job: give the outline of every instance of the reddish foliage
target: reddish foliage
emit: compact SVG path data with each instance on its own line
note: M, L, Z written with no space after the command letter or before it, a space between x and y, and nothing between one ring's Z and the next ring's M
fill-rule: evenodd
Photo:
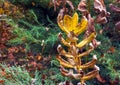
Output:
M111 81L111 85L119 85L120 81L120 80L117 76L114 81Z
M115 47L111 46L107 51L109 53L115 53Z
M58 15L58 19L61 20L66 13L72 14L71 13L74 9L74 7L71 1L69 0L52 0L52 2L54 6L54 10L55 12L58 7L60 10ZM68 4L70 6L70 10L66 5Z
M74 10L74 7L71 1L69 0L52 0L52 2L54 6L54 10L55 12L58 6L59 8L62 4L62 9L65 8L66 10L66 4L67 4L72 8L70 9Z
M23 48L25 47L21 45L17 46L11 46L7 45L8 41L13 38L15 37L13 36L11 30L12 32L13 27L12 29L12 26L8 25L5 20L2 21L1 19L0 24L0 62L5 61L3 62L7 62L5 63L9 65L7 66L16 65L20 65L24 67L29 71L34 71L37 70L35 69L40 70L47 67L45 66L47 65L51 62L49 62L51 57L50 56L48 57L43 57L39 54L34 55L32 52L27 52L25 48ZM22 57L25 56L27 57Z
M0 80L0 84L4 84L5 81L4 80Z

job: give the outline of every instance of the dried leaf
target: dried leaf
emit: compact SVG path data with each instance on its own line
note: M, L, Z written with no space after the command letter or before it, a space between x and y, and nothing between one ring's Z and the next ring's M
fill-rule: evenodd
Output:
M0 84L4 84L5 81L4 80L0 80Z
M30 3L33 5L31 6L35 6L35 2Z
M0 74L1 76L5 76L6 74L5 70L4 72L3 70Z
M78 6L78 10L82 12L83 13L87 12L87 9L86 0L81 0Z
M120 13L120 8L112 4L109 5L109 6L112 11Z
M92 43L95 49L99 44L100 46L101 42L100 42L95 39L94 40L93 38Z
M104 1L102 0L94 0L94 6L95 10L99 12L106 11Z
M101 77L99 73L96 75L97 80L102 83L103 83L107 82Z
M61 66L60 70L63 75L68 77L76 79L80 79L82 75L80 74L74 74L72 69L68 70L70 71L63 69L65 68Z
M73 85L72 82L68 81L63 81L65 82L61 82L57 85Z
M69 0L52 0L52 2L54 5L54 11L56 11L57 7L63 6L62 7L62 9L67 9L66 6L67 3L73 11L74 9L74 7L71 1Z
M111 46L107 51L109 53L115 53L115 47Z
M66 4L67 2L68 4L71 8L73 11L74 9L74 7L71 1L70 0L66 0Z
M105 57L105 54L101 54L100 57L101 58Z
M39 62L42 58L42 56L38 55L37 54L37 59Z
M116 0L117 3L120 3L120 0Z
M94 26L95 22L94 24L94 19L92 18L90 14L89 14L86 16L88 20L88 28L86 32L86 38L88 36L93 32L95 32L95 27Z
M103 11L95 18L95 22L98 23L102 24L107 23L106 15L104 11Z
M109 16L110 13L106 11L106 8L103 0L94 0L94 6L95 10L99 13L95 20L96 23L100 23L100 24L108 22L107 21L106 16Z
M120 21L115 24L115 29L118 31L120 31Z
M58 14L57 21L59 22L63 19L64 15L65 9L60 9L59 13Z
M52 0L52 2L54 6L54 11L56 11L57 7L60 6L61 2L60 0L59 1L55 0Z
M42 79L46 79L47 77L47 75L43 74L42 75Z
M102 29L98 32L101 34L103 34L103 29Z

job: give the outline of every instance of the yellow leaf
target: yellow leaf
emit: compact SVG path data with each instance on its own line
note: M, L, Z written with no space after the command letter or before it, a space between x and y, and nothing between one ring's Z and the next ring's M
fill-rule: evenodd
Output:
M70 15L65 15L62 21L61 19L60 22L58 19L58 24L61 29L65 32L67 33L65 34L70 34L68 33L72 32L76 35L80 34L82 32L86 29L87 26L87 22L88 23L86 18L85 17L81 20L81 24L78 24L78 19L79 21L77 12L72 16L74 17L68 16Z
M93 49L93 48L90 49L84 52L79 54L78 57L80 57L80 58L89 54Z
M70 31L72 31L72 26L73 28L72 23L72 19L69 15L65 15L63 20L65 28L69 30Z
M98 70L94 70L90 72L86 74L86 75L81 78L81 80L85 81L95 77L99 72Z
M70 32L64 27L63 22L64 21L58 21L58 24L61 29L62 30L68 34Z
M89 68L94 67L94 66L97 61L98 60L94 59L93 60L87 63L80 66L80 69L85 69Z
M72 21L71 22L73 27L76 27L78 24L78 15L79 14L75 13L72 18Z
M77 46L79 48L83 47L85 45L90 42L95 38L96 34L94 33L92 33L89 37L85 39L75 46Z
M62 55L68 58L73 58L73 55L70 54L65 51L61 46L62 45L58 45L57 49L60 55Z
M70 47L70 43L66 41L62 36L61 39L60 39L62 43L66 46Z
M76 29L78 29L73 32L78 35L82 33L82 32L86 30L88 23L87 19L85 17L80 21L82 22L78 25L77 25Z
M70 64L70 63L63 59L59 56L57 56L57 60L61 63L59 64L67 68L74 68L74 66Z
M0 9L0 13L1 15L4 14L4 11L1 7Z

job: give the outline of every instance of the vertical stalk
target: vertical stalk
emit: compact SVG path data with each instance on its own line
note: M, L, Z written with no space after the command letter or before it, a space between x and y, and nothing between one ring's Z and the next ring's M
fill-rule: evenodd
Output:
M87 8L90 13L91 4L90 0L87 0Z

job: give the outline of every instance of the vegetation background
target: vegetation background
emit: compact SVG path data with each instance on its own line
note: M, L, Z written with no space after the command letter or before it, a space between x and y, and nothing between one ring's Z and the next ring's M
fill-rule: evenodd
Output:
M61 6L55 10L54 11L54 6L52 2L52 0L0 0L0 85L53 85L57 85L61 82L62 82L66 81L71 82L75 85L77 81L66 77L62 76L59 70L59 63L56 59L56 55L58 54L57 49L58 44L60 44L60 41L58 39L58 32L62 32L58 26L57 23L57 17L59 13ZM101 45L100 45L92 52L91 52L89 56L96 54L98 58L98 60L97 64L100 68L100 76L97 78L90 80L85 83L88 85L120 85L120 51L120 26L116 26L116 22L120 22L120 0L118 4L117 2L116 4L114 0L104 0L105 2L106 8L109 13L110 11L110 15L111 16L107 17L108 21L106 24L95 24L95 26L97 33L97 41L101 41ZM75 8L75 9L74 13L76 10L81 18L81 12L77 10L77 7L80 1L81 0L71 0ZM93 7L92 9L94 0L90 0L90 12L92 16L93 18L95 14ZM112 9L110 4L114 5L118 7L118 11L116 11ZM69 5L67 5L68 7L69 9ZM63 32L64 38L65 36Z

